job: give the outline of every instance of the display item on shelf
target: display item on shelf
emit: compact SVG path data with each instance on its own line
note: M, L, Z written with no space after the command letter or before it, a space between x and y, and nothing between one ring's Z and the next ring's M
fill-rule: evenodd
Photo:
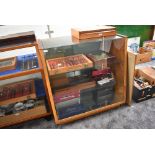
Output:
M32 108L36 105L34 103L36 102L33 100L28 100L26 104L25 102L25 107L29 109L30 108Z
M0 76L6 76L10 74L15 74L20 72L29 70L33 69L37 69L39 66L38 62L38 58L36 54L34 53L35 54L30 54L18 56L10 58L7 59L10 60L8 59L12 60L11 59L13 60L14 58L13 64L10 66L3 67L1 68L0 66Z
M15 103L14 109L17 113L18 112L25 110L25 108L24 103L20 102L19 101L16 105Z
M105 78L103 79L102 79L98 81L97 80L97 84L101 86L105 84L106 83L110 82L110 79L109 78Z
M72 105L66 108L60 109L61 110L58 109L57 111L59 119L62 119L70 117L76 115L80 114L86 111L85 110L85 109L83 105L81 104L75 104L77 105Z
M102 80L97 81L93 81L98 84L92 85L93 84L89 82L86 84L87 83L83 83L86 87L82 87L82 84L81 85L78 90L76 87L78 87L77 85L73 87L67 89L61 90L58 91L60 92L55 93L54 98L54 100L56 108L59 118L60 119L64 118L68 116L68 117L95 109L109 104L112 103L112 102L114 98L114 88L115 82L114 78L107 78L109 77L104 78L101 74L100 79ZM77 108L77 111L73 110L76 108ZM73 111L71 112L72 109Z
M103 76L109 74L113 73L112 72L110 68L105 68L107 69L100 70L96 70L92 71L92 77L98 77Z
M115 63L116 61L115 56L113 56L108 53L103 52L99 52L96 54L87 54L87 56L94 64L94 68L98 70L102 70L107 68L111 66L110 65Z
M0 105L8 104L12 102L15 102L19 100L23 100L31 98L36 98L35 88L34 84L34 80L25 80L27 81L23 81L11 84L5 85L0 87Z
M72 91L65 92L61 94L57 94L54 96L54 100L56 104L62 102L70 100L75 98L79 98L80 96L80 91L76 90L78 91L74 91L70 92Z
M27 54L29 55L24 55L19 57L18 60L19 62L18 63L20 70L25 71L23 70L28 70L38 68L38 59L36 54Z
M0 106L0 117L4 117L4 116L13 114L17 114L23 111L24 111L37 107L37 106L45 104L45 103L44 99L41 99L37 98L33 100L29 99L31 100L26 100L21 102L13 103L6 105Z
M64 73L70 72L83 69L88 68L94 67L93 66L93 65L92 61L88 59L85 55L81 54L77 55L76 55L64 57L56 58L47 60L47 64L48 70L50 75L54 75Z
M36 95L38 97L42 97L46 96L46 94L43 80L41 79L36 79L34 80Z
M16 57L10 57L12 58L8 58L0 59L0 72L11 70L12 70L16 68Z

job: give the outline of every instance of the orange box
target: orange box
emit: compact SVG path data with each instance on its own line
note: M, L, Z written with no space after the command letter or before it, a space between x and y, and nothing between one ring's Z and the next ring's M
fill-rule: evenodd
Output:
M146 53L141 53L143 54L139 53L137 54L136 57L136 64L144 63L147 62L151 61L152 56L152 52L144 52Z
M51 59L50 59L46 61L48 70L50 75L53 75L65 73L69 72L83 69L88 68L94 67L93 66L93 62L86 57L86 56L82 54L80 54L71 56L57 58Z

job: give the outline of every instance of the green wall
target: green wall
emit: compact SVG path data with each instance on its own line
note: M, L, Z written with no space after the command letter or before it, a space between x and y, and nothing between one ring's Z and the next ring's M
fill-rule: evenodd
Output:
M121 34L126 35L129 37L133 37L140 36L141 38L141 46L143 42L144 41L152 39L153 34L153 30L154 26L150 25L115 25L115 26L117 29L117 33Z

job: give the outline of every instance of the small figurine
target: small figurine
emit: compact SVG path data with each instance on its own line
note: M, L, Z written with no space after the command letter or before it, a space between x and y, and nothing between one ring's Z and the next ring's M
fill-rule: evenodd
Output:
M25 110L25 106L23 102L19 102L14 105L14 110L17 112L24 110Z
M24 104L27 109L33 108L35 105L35 101L33 100L29 100Z

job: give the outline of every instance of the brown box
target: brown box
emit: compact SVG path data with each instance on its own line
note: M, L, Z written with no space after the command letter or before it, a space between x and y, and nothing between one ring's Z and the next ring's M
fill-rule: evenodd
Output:
M81 54L77 55L73 55L73 56L62 57L58 58L50 59L46 61L47 63L47 67L50 75L53 75L65 73L73 71L80 70L85 68L89 68L93 67L93 65L92 61L88 59L85 55Z
M72 36L81 40L83 39L98 38L113 36L117 35L116 34L116 28L112 26L96 26L94 27L78 28L72 28L71 31Z
M8 84L0 87L0 105L5 105L18 102L30 99L34 99L36 98L36 94L35 89L34 80L28 80L24 81L11 84ZM29 83L31 87L32 88L28 88L31 90L27 91L28 90L23 91L23 88L21 91L20 89L25 87L23 86L28 83ZM6 94L6 98L5 96L1 96L2 94L4 89L10 90L11 91L7 91ZM15 92L13 98L12 96L12 92L11 90L14 89L15 89Z
M153 52L152 51L151 49L147 49L143 47L140 47L139 50L140 55L141 54L149 52Z
M152 56L152 52L143 52L145 53L140 54L142 53L138 53L136 56L136 64L144 63L147 62L151 61Z
M151 85L155 85L155 69L154 69L151 67L146 67L144 68L138 69L138 74L143 77L147 79L151 84Z
M0 72L10 70L12 70L16 68L16 57L9 57L11 58L0 59Z

